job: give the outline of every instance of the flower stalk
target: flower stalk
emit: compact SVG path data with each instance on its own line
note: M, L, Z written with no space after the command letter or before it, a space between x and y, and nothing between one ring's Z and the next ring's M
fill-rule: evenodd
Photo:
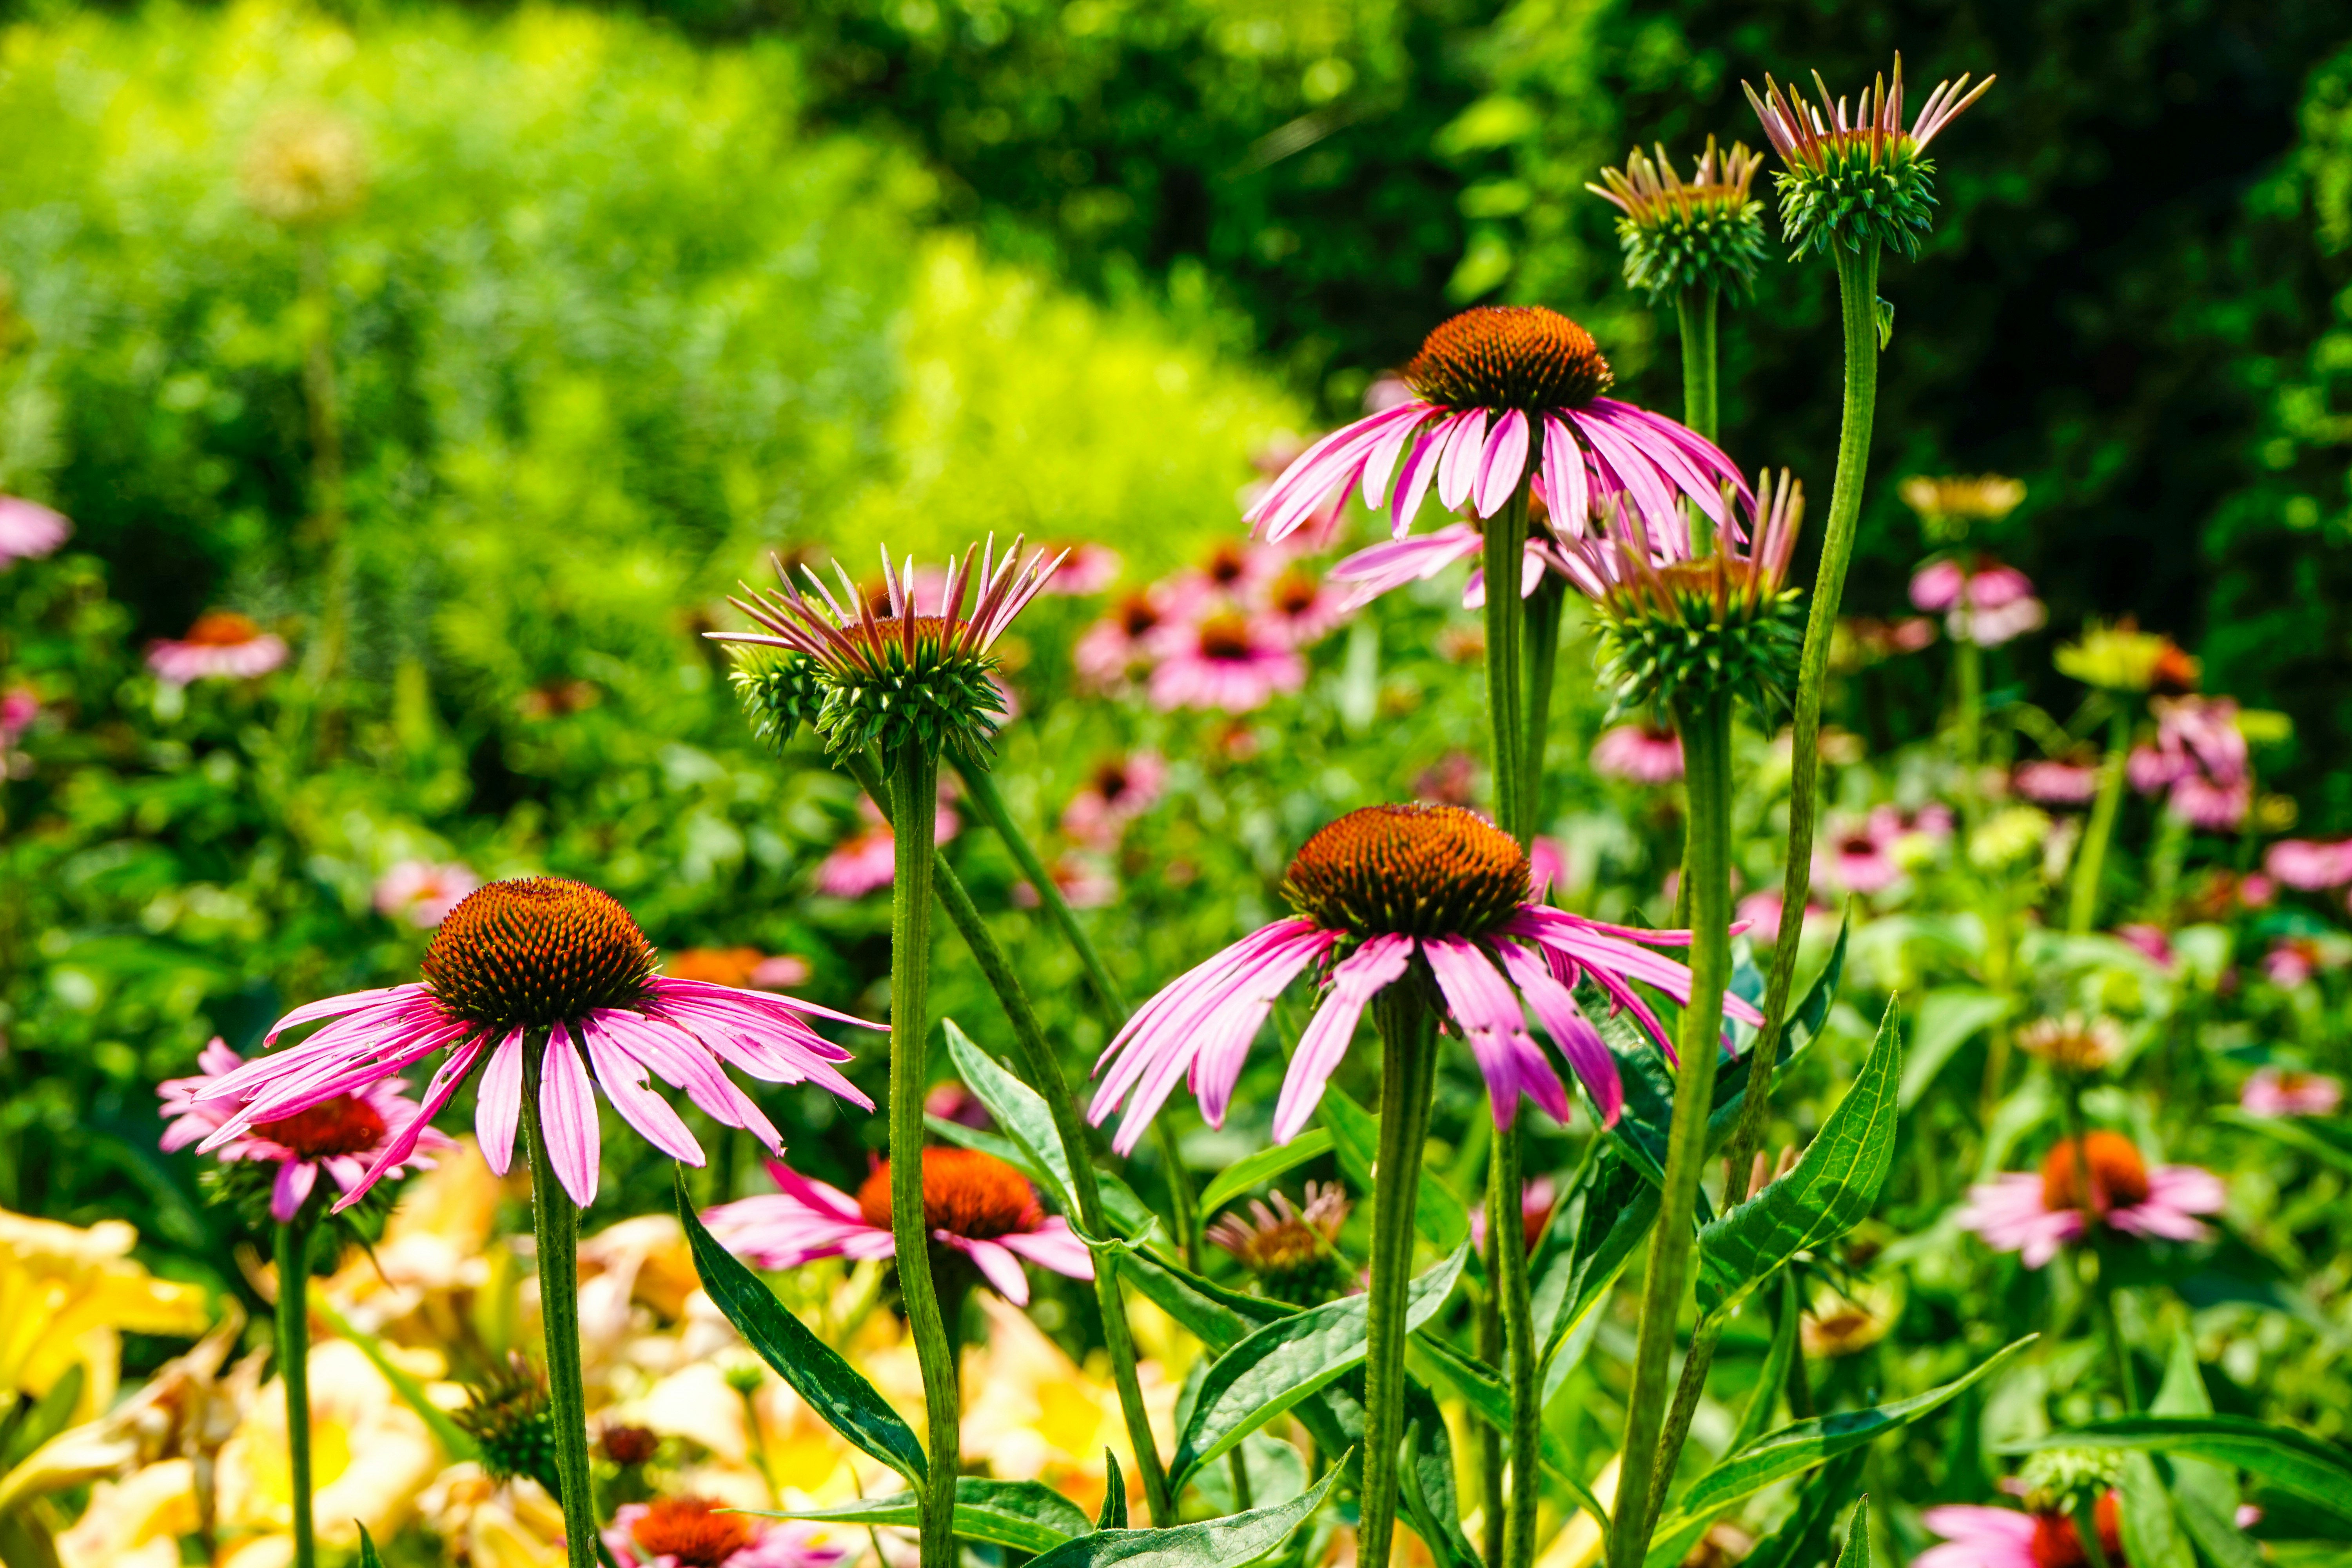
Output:
M1528 773L1525 728L1521 721L1524 607L1516 589L1520 581L1528 526L1529 487L1523 478L1509 499L1485 524L1482 568L1487 588L1485 609L1486 680L1494 748L1493 765L1498 826L1525 843L1528 830Z
M523 1074L521 1106L531 1175L532 1214L556 1469L564 1519L568 1568L596 1568L600 1536L593 1500L578 1309L579 1209L558 1180L542 1119L541 1076L547 1032L539 1029L525 1039L521 1053Z
M2084 1225L2084 1246L2077 1257L2077 1279L2089 1299L2097 1331L2110 1362L2124 1415L2135 1414L2139 1408L2136 1375L2114 1306L2108 1256L2101 1242L2109 1227L2095 1218ZM2092 1200L2096 1183L2088 1152L2087 1127L2081 1102L2081 1083L2073 1073L2062 1073L2064 1127L2072 1144L2082 1199L2087 1205Z
M1719 420L1719 372L1717 350L1717 326L1720 289L1710 286L1695 286L1683 289L1675 297L1680 339L1685 394L1684 424L1710 441L1717 441Z
M2132 722L2131 710L2118 700L2111 721L2108 748L2101 767L2097 795L2076 864L2070 893L2068 930L2071 934L2085 934L2093 929L2096 914L2105 853L2111 840L2120 807Z
M1390 986L1375 1002L1373 1010L1383 1049L1379 1145L1373 1193L1373 1233L1368 1307L1365 1425L1358 1561L1368 1568L1388 1568L1398 1509L1408 1292L1411 1285L1418 1182L1434 1089L1434 1018L1415 984Z
M308 1284L316 1206L307 1201L290 1220L278 1226L274 1247L278 1281L276 1328L279 1372L285 1394L295 1568L313 1568L316 1559L308 1364L309 1340Z

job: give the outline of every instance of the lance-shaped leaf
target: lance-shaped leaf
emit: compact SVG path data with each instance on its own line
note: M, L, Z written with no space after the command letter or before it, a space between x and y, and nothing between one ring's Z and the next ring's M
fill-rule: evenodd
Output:
M676 1204L705 1291L751 1347L793 1387L802 1399L847 1441L919 1486L929 1475L925 1454L912 1429L860 1373L788 1311L749 1268L719 1245L702 1224L688 1199L680 1166L674 1176Z
M1866 1494L1858 1500L1850 1520L1846 1537L1837 1560L1837 1568L1870 1568L1871 1555L1868 1535L1868 1506Z
M1028 1568L1112 1568L1116 1564L1134 1564L1138 1568L1241 1568L1274 1552L1322 1504L1342 1467L1334 1465L1311 1490L1284 1503L1205 1522L1158 1530L1099 1530L1035 1557Z
M1403 1433L1400 1491L1410 1526L1429 1549L1439 1568L1479 1568L1479 1558L1461 1529L1450 1453L1433 1461L1437 1449L1424 1439L1425 1422L1409 1417ZM1441 1421L1433 1428L1441 1442L1445 1434Z
M1328 1088L1318 1108L1318 1116L1332 1136L1334 1151L1348 1179L1362 1191L1372 1191L1379 1131L1377 1118L1337 1087ZM1465 1203L1425 1166L1419 1173L1414 1229L1420 1237L1440 1249L1450 1251L1463 1245L1471 1230Z
M1122 1470L1114 1452L1106 1446L1107 1485L1103 1503L1095 1523L1096 1530L1124 1530L1129 1528L1129 1502Z
M1827 1244L1865 1217L1874 1205L1891 1165L1898 1113L1901 1049L1895 1004L1890 1000L1864 1067L1790 1172L1706 1227L1700 1234L1697 1297L1703 1313L1733 1310L1747 1294L1798 1253Z
M1179 1487L1192 1469L1224 1452L1244 1436L1363 1363L1367 1352L1369 1297L1350 1296L1262 1327L1224 1352L1208 1370L1171 1465L1171 1487ZM1466 1241L1438 1266L1411 1283L1405 1314L1408 1332L1432 1318L1454 1289L1468 1253Z
M2261 1549L2235 1521L2240 1492L2234 1470L2177 1451L2165 1457L2170 1469L2170 1497L2180 1524L2200 1551L2221 1568L2262 1568ZM2149 1406L2150 1415L2204 1416L2214 1411L2202 1378L2192 1337L2183 1322L2176 1325L2164 1378Z
M1507 1435L1511 1428L1509 1393L1497 1371L1428 1331L1415 1332L1409 1342L1408 1355L1430 1374L1431 1381L1445 1387L1463 1400L1471 1413L1497 1431ZM1544 1425L1539 1431L1539 1462L1572 1489L1583 1494L1583 1484L1576 1479L1565 1444L1552 1427ZM1607 1512L1592 1502L1599 1518Z
M1738 1452L1766 1431L1795 1357L1801 1310L1794 1272L1780 1276L1780 1306L1773 1336L1756 1385L1725 1452Z
M1201 1213L1210 1215L1234 1198L1298 1165L1329 1152L1333 1146L1333 1134L1328 1127L1310 1129L1286 1144L1273 1146L1243 1159L1216 1176L1200 1197Z
M364 1524L357 1524L360 1535L359 1568L383 1568L381 1558Z
M1825 1465L1801 1485L1794 1509L1777 1529L1759 1542L1742 1561L1741 1568L1814 1568L1823 1558L1835 1511L1858 1484L1868 1452L1857 1447Z
M2197 1568L2196 1557L2177 1520L2170 1497L2151 1455L2142 1452L2126 1453L2118 1489L2118 1521L2125 1558L2133 1568Z
M1224 1352L1259 1327L1300 1314L1300 1308L1238 1292L1193 1274L1168 1261L1138 1252L1118 1254L1114 1263L1123 1281L1167 1312L1214 1352Z
M1909 1059L1902 1079L1899 1100L1905 1109L1914 1106L1959 1046L2005 1016L2016 1006L2014 998L1979 987L1953 986L1928 991L1921 1000Z
M976 1044L951 1018L943 1020L942 1026L949 1053L960 1078L992 1117L999 1128L1029 1157L1026 1163L1045 1173L1046 1195L1065 1215L1076 1215L1073 1173L1048 1106L1041 1095L1021 1081Z
M2096 1447L2179 1454L2245 1470L2347 1521L2352 1521L2352 1458L2337 1447L2296 1430L2236 1415L2146 1415L2109 1418L2042 1438L2032 1447Z
M967 1476L957 1478L953 1527L956 1536L1029 1553L1042 1553L1091 1532L1095 1527L1079 1507L1036 1481L1003 1481ZM765 1516L870 1527L917 1528L919 1524L919 1500L914 1492L902 1492L822 1508L779 1510Z

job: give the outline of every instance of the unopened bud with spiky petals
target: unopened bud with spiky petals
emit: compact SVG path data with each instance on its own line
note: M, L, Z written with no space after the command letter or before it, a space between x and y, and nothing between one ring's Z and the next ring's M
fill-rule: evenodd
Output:
M727 649L735 668L729 677L757 737L773 751L782 752L804 724L814 729L824 695L810 657L792 650L764 645L733 644Z
M1784 169L1778 176L1784 236L1800 256L1841 246L1856 252L1874 243L1911 257L1932 225L1934 163L1924 155L1933 138L1994 84L1991 76L1969 90L1968 75L1938 85L1907 131L1903 125L1904 87L1900 55L1895 56L1891 83L1883 76L1853 105L1832 96L1816 72L1817 104L1768 79L1763 95L1743 81L1743 89Z
M911 746L984 766L1005 710L994 673L993 644L1054 574L1067 552L1048 559L1041 549L1021 562L1021 539L999 560L992 544L968 550L947 574L935 606L919 605L913 561L897 571L884 552L885 595L879 606L836 566L843 593L837 600L814 571L803 568L817 597L804 596L778 562L781 592L749 589L732 602L766 629L763 633L707 633L719 643L776 648L806 658L823 695L813 722L833 752L878 748L890 754Z
M1563 542L1562 554L1571 579L1594 601L1601 630L1596 657L1600 676L1615 700L1611 716L1723 694L1743 700L1769 719L1786 707L1802 644L1800 592L1786 585L1788 565L1803 512L1802 487L1783 469L1777 483L1759 476L1759 511L1752 539L1743 538L1729 521L1717 524L1711 552L1697 555L1690 534L1654 531L1635 510L1618 510L1597 538Z
M1348 1292L1355 1281L1354 1272L1338 1252L1336 1241L1351 1205L1337 1184L1306 1184L1304 1206L1296 1205L1281 1192L1272 1194L1272 1208L1259 1199L1251 1201L1247 1219L1230 1210L1207 1229L1204 1237L1233 1256L1250 1272L1265 1296L1303 1307L1316 1306Z
M1688 183L1680 178L1662 144L1653 157L1636 147L1622 170L1602 169L1601 184L1587 186L1620 209L1617 230L1623 251L1625 281L1657 303L1668 302L1685 289L1715 289L1739 299L1747 296L1763 255L1761 205L1750 196L1750 185L1763 156L1737 142L1727 154L1710 137Z
M496 1481L525 1477L539 1482L552 1494L560 1495L555 1459L555 1434L545 1378L517 1352L505 1366L494 1369L485 1381L467 1387L467 1404L453 1414L455 1424L477 1441L481 1468Z

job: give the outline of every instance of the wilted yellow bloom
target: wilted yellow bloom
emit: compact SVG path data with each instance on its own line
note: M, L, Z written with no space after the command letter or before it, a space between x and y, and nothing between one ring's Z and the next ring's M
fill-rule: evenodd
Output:
M1800 1318L1800 1338L1806 1356L1818 1360L1853 1354L1883 1339L1901 1312L1902 1298L1892 1285L1870 1281L1857 1283L1851 1294L1824 1290Z
M2129 620L2112 625L2090 623L2079 642L2059 646L2053 658L2061 672L2085 684L2107 690L2146 692L2160 686L2183 691L2194 687L2200 673L2199 661L2185 653L2166 635L2142 632Z
M202 1522L194 1464L186 1458L174 1458L144 1468L122 1481L99 1480L92 1489L89 1503L79 1522L56 1538L60 1568L178 1568L180 1558L177 1537L195 1533Z
M85 1229L0 1210L0 1402L23 1393L38 1397L76 1363L85 1368L85 1382L76 1415L84 1420L111 1405L118 1386L121 1331L194 1337L208 1325L205 1292L196 1285L156 1279L129 1256L138 1237L131 1224L113 1219Z
M366 163L357 132L346 121L320 109L297 109L278 111L261 122L247 148L239 174L240 187L248 204L259 214L287 225L322 222L344 216L356 207L364 192L367 177Z
M389 1535L408 1517L419 1494L440 1468L443 1458L425 1426L355 1345L337 1340L313 1347L309 1361L314 1510L320 1542L340 1546L356 1545L361 1523L379 1538ZM291 1495L283 1384L274 1380L264 1387L219 1458L215 1484L218 1521L225 1536L253 1530L265 1537L291 1538ZM259 1540L239 1549L237 1558L255 1552L248 1567L269 1560L270 1549Z

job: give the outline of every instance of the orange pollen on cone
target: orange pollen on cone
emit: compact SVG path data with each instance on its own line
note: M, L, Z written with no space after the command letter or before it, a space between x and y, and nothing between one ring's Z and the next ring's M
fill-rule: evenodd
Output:
M1214 659L1240 660L1249 657L1256 650L1245 619L1236 614L1222 614L1206 618L1199 626L1197 634L1199 651L1202 657Z
M1296 909L1323 927L1360 935L1479 936L1506 921L1530 896L1530 863L1517 841L1475 813L1452 805L1413 803L1379 805L1351 812L1318 831L1303 847L1289 868L1283 890Z
M2151 1191L2148 1170L2131 1141L2112 1131L2096 1131L2087 1133L2082 1141L2084 1157L2078 1162L2074 1140L2061 1140L2045 1157L2042 1170L2043 1205L2047 1210L2077 1209L2096 1220L2116 1208L2134 1206L2147 1200ZM2088 1169L2087 1192L2081 1166Z
M531 878L490 883L467 896L443 920L420 965L444 1010L497 1031L573 1020L599 1008L633 1006L642 1000L656 955L626 910L603 891L562 878Z
M1402 374L1407 384L1420 396L1449 407L1515 408L1528 412L1582 405L1611 389L1614 375L1591 334L1572 320L1540 306L1478 307L1449 319L1432 331Z
M656 1500L635 1522L630 1532L638 1547L650 1555L675 1559L684 1568L715 1568L752 1543L754 1531L751 1520L740 1514L718 1512L716 1504L699 1497Z
M926 1227L973 1241L1035 1230L1044 1219L1043 1212L1027 1181L1011 1164L977 1151L956 1148L935 1148L923 1151L923 1194ZM887 1228L892 1218L888 1161L877 1164L858 1191L857 1200L862 1218L874 1226Z
M377 1147L386 1130L385 1119L373 1104L347 1094L278 1120L256 1123L256 1133L286 1148L305 1160L361 1153Z
M263 635L260 626L249 617L236 612L211 611L199 616L182 641L188 644L209 647L236 647L254 641Z

